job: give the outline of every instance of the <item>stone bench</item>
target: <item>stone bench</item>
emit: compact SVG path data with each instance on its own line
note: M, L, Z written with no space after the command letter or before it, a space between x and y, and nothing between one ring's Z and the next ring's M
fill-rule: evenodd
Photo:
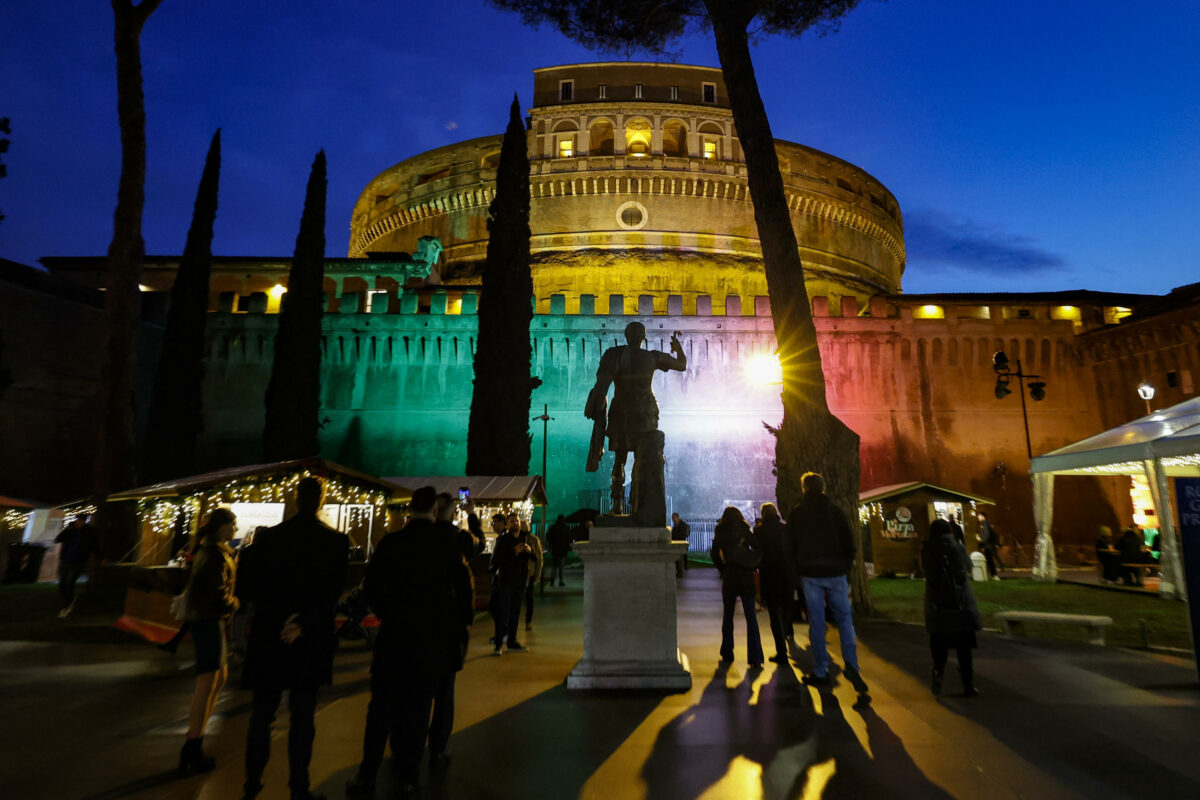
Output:
M1105 645L1105 628L1113 623L1112 618L1107 616L1084 615L1061 613L1021 611L1002 611L994 614L994 618L1000 623L1005 634L1012 636L1019 635L1023 629L1023 624L1027 622L1082 626L1087 630L1091 644Z

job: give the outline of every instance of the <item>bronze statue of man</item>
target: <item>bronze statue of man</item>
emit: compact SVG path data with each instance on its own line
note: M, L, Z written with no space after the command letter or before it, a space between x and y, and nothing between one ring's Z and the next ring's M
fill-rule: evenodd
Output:
M607 434L610 449L615 455L611 488L613 513L629 511L637 523L643 525L665 525L665 492L663 484L663 434L657 430L659 411L651 386L655 370L686 370L687 359L676 333L671 338L672 354L642 348L647 332L640 322L631 322L625 329L627 345L610 347L601 356L596 382L588 397L584 415L595 423L586 468L590 473L598 470ZM630 509L624 509L625 463L630 452L634 454ZM606 406L609 385L615 386L611 410Z

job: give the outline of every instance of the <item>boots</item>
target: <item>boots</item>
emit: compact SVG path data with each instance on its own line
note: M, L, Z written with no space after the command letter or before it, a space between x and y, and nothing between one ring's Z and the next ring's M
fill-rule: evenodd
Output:
M179 777L186 777L190 775L203 773L211 771L215 768L216 762L215 758L205 755L202 749L202 743L203 737L192 739L187 739L180 752L180 759L178 769Z
M944 671L934 668L932 672L931 681L931 688L932 694L936 696L941 694Z

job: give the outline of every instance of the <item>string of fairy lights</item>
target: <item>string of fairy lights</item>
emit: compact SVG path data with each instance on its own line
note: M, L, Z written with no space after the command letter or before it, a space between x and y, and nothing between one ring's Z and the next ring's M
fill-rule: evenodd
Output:
M27 523L30 512L19 509L6 509L0 519L0 528L11 530L23 530Z
M284 475L242 475L221 484L199 488L192 495L142 498L137 501L138 515L157 539L174 536L177 530L189 530L199 514L227 503L285 503L292 499L299 481L309 477L319 477L325 485L325 503L345 506L347 524L351 527L365 524L385 507L391 498L391 493L384 489L367 488L349 483L330 475L317 475L307 470Z
M874 501L875 502L861 503L858 508L859 521L862 526L867 527L872 519L884 519L884 510L882 502ZM968 503L970 510L970 516L975 516L977 512L977 502L971 499Z

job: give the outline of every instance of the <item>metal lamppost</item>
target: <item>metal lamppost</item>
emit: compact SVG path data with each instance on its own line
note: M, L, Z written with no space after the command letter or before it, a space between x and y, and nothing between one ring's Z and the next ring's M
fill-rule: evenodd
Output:
M534 417L532 421L543 421L543 442L542 465L543 491L546 491L547 478L546 474L547 468L547 444L548 422L555 418L548 416L548 405L544 405L544 410L542 415ZM546 535L546 527L547 513L545 502L542 507L542 526L541 533L544 538Z
M1142 382L1137 388L1137 392L1140 398L1145 401L1147 415L1153 414L1151 407L1150 402L1154 397L1156 393L1155 387L1147 382Z
M1042 401L1045 397L1045 382L1040 380L1041 376L1033 374L1027 374L1022 371L1021 362L1017 358L1015 372L1012 368L1011 363L1003 351L997 351L993 357L993 368L997 375L997 380L994 392L997 399L1003 399L1013 392L1008 387L1010 380L1015 377L1018 381L1028 458L1032 461L1032 452L1024 390L1026 380L1030 381L1028 385L1030 397L1036 402Z

